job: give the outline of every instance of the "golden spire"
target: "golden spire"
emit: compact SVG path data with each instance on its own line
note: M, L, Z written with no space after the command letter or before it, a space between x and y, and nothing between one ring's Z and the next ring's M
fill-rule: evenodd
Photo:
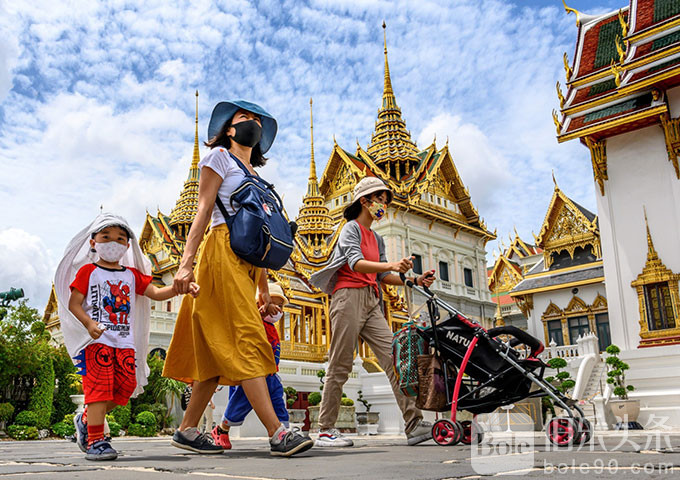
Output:
M414 170L419 163L418 150L410 135L410 133L406 128L405 122L401 116L401 111L397 104L393 89L390 75L386 42L386 25L383 21L384 39L384 86L381 106L378 112L378 117L367 152L378 166L384 171L394 172L395 179L399 180L401 176L407 175ZM394 164L394 169L390 164Z
M384 20L382 25L384 36L384 81L383 104L383 108L385 108L385 103L386 96L391 94L393 100L394 99L389 68L387 52L386 37L386 24ZM396 101L395 104L396 107Z
M185 239L191 224L196 214L198 205L198 188L200 172L198 165L200 161L199 143L198 136L198 91L196 90L195 136L192 159L188 176L175 206L170 215L169 225L176 228L180 241Z
M311 150L310 171L308 181L308 185L307 196L312 197L319 197L320 194L316 172L315 157L314 148L313 125L313 114L312 109L313 101L310 97L310 128Z
M325 239L325 237L333 233L332 224L332 220L329 214L329 210L325 203L325 201L319 190L316 172L315 157L314 152L312 99L310 97L310 144L311 148L310 161L310 169L307 192L303 199L303 204L299 210L299 214L296 220L298 227L297 234L305 239L308 247L319 247Z
M652 238L651 236L645 207L643 207L645 221L647 240L648 249L647 256L647 262L651 262L659 260L658 254L655 249Z

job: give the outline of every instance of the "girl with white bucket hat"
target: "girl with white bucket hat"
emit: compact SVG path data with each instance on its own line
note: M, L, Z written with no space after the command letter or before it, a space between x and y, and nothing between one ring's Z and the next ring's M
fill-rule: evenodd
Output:
M325 447L337 447L352 446L353 442L341 434L334 426L338 415L343 386L352 370L354 348L358 337L362 338L375 354L382 369L386 372L405 422L405 430L409 445L415 445L431 438L431 424L422 420L422 413L415 405L415 398L406 397L400 389L394 372L391 347L392 333L382 310L382 292L380 284L404 285L397 273L405 273L413 267L412 258L403 258L396 262L388 262L385 253L385 245L381 236L371 230L372 223L386 217L387 209L393 198L393 192L377 177L365 177L355 186L351 203L344 209L344 216L347 220L341 232L329 265L311 277L311 283L331 296L329 313L332 332L328 366L319 416L319 435L315 445ZM431 271L412 279L416 284L430 286L435 278Z

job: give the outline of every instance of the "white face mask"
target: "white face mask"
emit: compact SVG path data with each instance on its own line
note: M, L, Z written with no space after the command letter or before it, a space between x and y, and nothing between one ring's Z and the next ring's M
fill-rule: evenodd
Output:
M282 318L283 314L283 312L279 312L278 314L266 316L264 320L268 322L268 323L272 323L272 324L277 322Z
M128 245L124 245L114 241L103 243L95 243L94 247L97 253L102 260L113 263L117 262L121 259L128 249Z

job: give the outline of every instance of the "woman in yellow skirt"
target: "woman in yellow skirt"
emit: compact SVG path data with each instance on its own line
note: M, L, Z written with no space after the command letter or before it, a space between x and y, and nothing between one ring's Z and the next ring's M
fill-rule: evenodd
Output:
M263 166L266 160L263 155L270 147L278 130L275 119L258 105L239 100L219 103L213 111L208 130L210 152L199 164L200 172L198 206L173 285L179 294L188 294L190 282L195 281L202 287L196 299L187 295L183 298L162 375L189 383L193 382L193 392L181 423L172 440L174 446L199 453L222 453L224 448L214 444L210 436L199 432L196 427L217 385L241 385L258 417L268 431L272 455L290 456L311 448L313 441L287 429L278 421L267 390L266 377L277 370L271 347L267 339L255 300L258 285L260 290L259 305L267 314L274 314L280 311L271 301L268 291L266 272L250 264L236 255L230 247L229 230L215 200L219 197L229 215L236 213L230 201L231 195L246 176L237 163L237 159L255 176L254 167ZM200 244L200 254L194 275L194 262ZM204 233L210 221L211 229L204 240Z

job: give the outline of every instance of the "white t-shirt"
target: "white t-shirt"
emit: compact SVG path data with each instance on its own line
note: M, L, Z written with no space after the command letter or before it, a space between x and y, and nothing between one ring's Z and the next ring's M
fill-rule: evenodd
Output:
M77 289L85 296L83 307L86 313L96 322L105 327L103 334L92 343L101 343L116 348L135 348L133 335L134 311L136 295L143 295L152 278L131 267L124 267L120 270L109 269L93 264L87 264L80 269L71 285L71 289Z
M242 182L246 175L236 162L230 155L226 148L222 147L214 147L199 163L199 168L209 167L221 177L223 181L218 191L218 195L224 205L226 210L229 215L234 215L236 212L230 204L230 199L233 192ZM225 220L216 202L212 212L212 227L225 223ZM234 204L238 209L238 204Z

